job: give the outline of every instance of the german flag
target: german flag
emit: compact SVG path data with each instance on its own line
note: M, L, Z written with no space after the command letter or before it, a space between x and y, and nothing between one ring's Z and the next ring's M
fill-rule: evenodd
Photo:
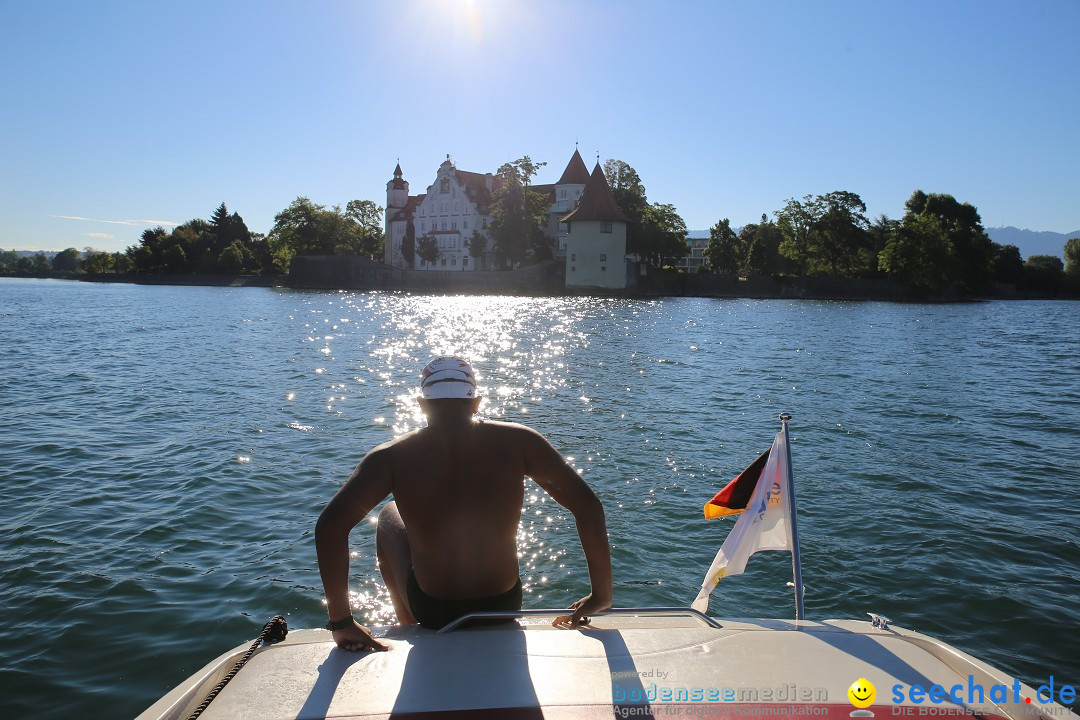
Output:
M712 519L741 513L745 510L768 459L771 448L760 455L753 463L730 482L714 497L704 505L704 514L706 519Z

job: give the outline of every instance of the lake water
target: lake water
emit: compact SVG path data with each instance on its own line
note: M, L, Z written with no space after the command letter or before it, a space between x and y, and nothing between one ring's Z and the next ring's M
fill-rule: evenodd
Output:
M284 613L294 629L326 622L311 533L318 513L368 448L421 424L414 398L419 369L432 354L464 353L478 368L487 417L525 422L545 433L590 482L605 503L613 552L616 606L688 605L733 520L704 522L700 506L771 443L781 411L789 411L808 618L863 618L869 610L947 641L1029 682L1080 683L1080 304L1061 302L1002 302L950 305L696 299L625 300L584 298L428 297L398 294L118 285L0 279L0 564L3 617L0 682L8 716L130 718L215 655L253 638L270 615ZM520 538L527 607L562 607L587 592L587 577L571 517L534 486L527 493ZM719 617L792 617L789 554L754 555L744 575L720 581L710 610ZM352 534L354 605L374 624L393 618L374 563L373 527L365 523Z

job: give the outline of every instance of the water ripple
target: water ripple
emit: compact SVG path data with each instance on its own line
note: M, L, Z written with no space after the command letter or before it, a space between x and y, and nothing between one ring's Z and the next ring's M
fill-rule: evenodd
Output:
M433 354L466 353L478 369L485 416L529 423L551 439L605 500L615 568L616 605L686 605L732 521L701 521L701 504L769 444L779 410L790 410L809 616L856 618L869 609L936 635L1029 681L1080 681L1075 613L1080 594L1080 427L1073 411L1080 396L1079 332L1068 303L993 303L945 306L826 302L482 297L112 285L1 280L0 401L10 411L0 421L0 572L0 604L8 610L0 681L17 717L46 709L56 716L132 716L213 656L255 635L267 616L284 612L294 627L321 625L325 617L312 537L315 518L366 450L423 422L415 401L418 368ZM529 483L518 537L527 605L562 607L588 590L572 516ZM712 603L713 614L790 617L789 557L765 552L753 558L745 575L723 581ZM373 532L367 522L352 534L352 605L373 624L392 621L392 608L375 566Z

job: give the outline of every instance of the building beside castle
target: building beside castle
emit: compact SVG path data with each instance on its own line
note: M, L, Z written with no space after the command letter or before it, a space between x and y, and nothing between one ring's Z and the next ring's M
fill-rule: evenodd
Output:
M421 194L411 195L399 163L387 185L384 263L392 267L425 271L448 271L467 272L497 269L490 242L486 252L480 259L471 255L467 244L474 232L483 235L491 219L489 208L493 193L501 187L502 179L496 175L458 170L448 156L438 169L433 183ZM589 173L579 153L576 149L559 180L555 184L531 185L529 189L549 197L550 207L543 232L553 240L553 253L559 262L566 262L566 287L622 288L626 286L626 218L617 206L599 164ZM439 256L434 262L423 261L415 251L421 237L432 236L438 242ZM414 249L411 266L403 251L410 221L413 227Z

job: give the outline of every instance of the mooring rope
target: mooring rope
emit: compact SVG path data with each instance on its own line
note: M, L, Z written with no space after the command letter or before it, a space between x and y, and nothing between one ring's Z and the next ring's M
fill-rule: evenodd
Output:
M279 642L287 637L288 629L286 620L282 616L278 615L270 619L264 626L260 634L245 654L213 689L188 718L188 720L194 720L199 717L212 701L238 672L250 659L258 647L265 642Z

